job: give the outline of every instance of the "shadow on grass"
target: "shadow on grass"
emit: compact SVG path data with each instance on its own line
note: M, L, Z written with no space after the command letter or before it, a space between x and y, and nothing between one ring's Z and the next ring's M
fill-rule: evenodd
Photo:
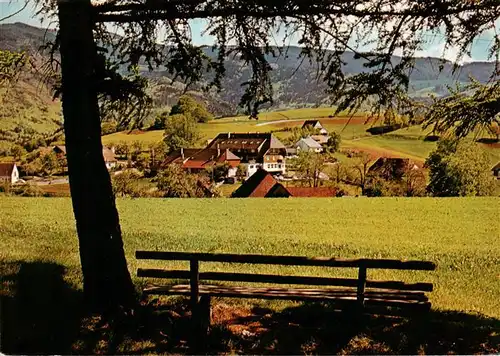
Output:
M213 323L205 341L204 353L300 354L305 353L336 354L449 354L500 353L500 320L462 313L434 311L412 317L397 317L366 315L359 319L347 311L339 312L327 304L295 304L283 310L277 311L260 307L243 307L224 304L224 300L214 300L212 310ZM189 345L192 335L189 309L185 300L179 298L166 301L155 299L143 301L132 317L104 321L100 316L86 314L82 302L82 294L64 282L64 268L57 264L41 262L0 263L2 281L1 318L1 351L8 354L130 354L153 353L194 353Z
M82 297L81 293L67 285L63 278L65 271L64 267L55 263L39 262L0 262L0 273L2 284L0 307L1 333L1 352L11 354L63 354L71 352L71 346L77 336L79 328L81 315Z
M115 329L115 340L121 340L107 350L112 353L128 354L151 353L195 353L296 354L310 353L321 354L435 354L456 353L460 354L495 353L500 352L500 320L465 313L432 311L428 313L411 317L398 317L366 315L359 319L349 312L340 312L325 304L302 304L279 311L259 307L247 308L226 305L215 300L212 314L213 322L202 349L194 350L188 345L192 336L189 312L185 302L177 298L177 302L163 303L156 300L143 304L133 319L127 321L128 326L121 325L123 333L119 338Z

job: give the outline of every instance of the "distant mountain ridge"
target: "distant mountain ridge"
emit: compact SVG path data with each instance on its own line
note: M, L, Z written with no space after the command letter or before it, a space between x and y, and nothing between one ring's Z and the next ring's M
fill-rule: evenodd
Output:
M301 49L297 47L287 47L286 56L281 56L277 58L268 57L273 69L271 74L274 92L274 104L272 108L280 109L285 108L324 105L330 105L328 96L325 92L326 86L324 82L316 79L316 65L305 60L298 69L300 61L299 56ZM487 82L494 70L495 62L473 62L458 66L454 72L454 63L429 56L428 58L415 58L415 66L410 77L410 95L417 97L426 97L430 94L435 94L439 96L448 95L447 86L469 82L469 75L482 82ZM236 58L227 58L226 63L226 76L222 83L223 87L220 93L205 93L201 91L201 85L195 86L189 91L192 95L205 102L216 115L230 115L235 113L244 89L241 84L251 76L251 69ZM21 23L0 24L0 49L36 51L46 40L53 40L55 35L53 30L46 30ZM182 83L172 83L167 72L159 69L149 73L144 67L141 73L152 79L152 90L156 106L172 106L185 88ZM345 63L344 70L347 75L360 73L366 70L363 59L354 59L354 54L347 52L342 56ZM204 51L210 57L217 56L211 49L205 46ZM392 60L397 63L401 58L393 55Z

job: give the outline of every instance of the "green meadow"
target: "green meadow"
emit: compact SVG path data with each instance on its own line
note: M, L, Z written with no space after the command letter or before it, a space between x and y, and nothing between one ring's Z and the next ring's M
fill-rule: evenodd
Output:
M248 253L337 257L342 258L385 258L427 260L435 262L438 266L435 272L388 271L370 271L367 278L375 280L427 281L434 283L435 289L429 296L435 310L479 313L500 319L500 241L499 198L375 198L297 199L222 199L118 199L117 203L120 214L125 248L130 270L133 276L139 264L134 258L134 252L141 249L154 250ZM65 267L64 281L76 289L81 289L81 277L77 242L70 198L34 198L0 197L0 263L2 276L15 272L15 262L30 263L40 262L53 263ZM356 272L348 269L321 269L305 267L270 267L246 265L235 267L235 271L278 273L304 275L351 276ZM227 270L228 266L208 263L201 266L202 270ZM163 263L170 268L187 268L183 263ZM6 283L4 293L14 293Z

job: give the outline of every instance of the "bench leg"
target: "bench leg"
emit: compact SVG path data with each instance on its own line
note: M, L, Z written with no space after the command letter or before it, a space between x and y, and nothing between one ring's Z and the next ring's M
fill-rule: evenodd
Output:
M210 305L211 299L209 295L203 295L200 299L199 305L200 331L205 335L207 334L211 323L211 307Z
M192 330L193 346L196 353L202 352L205 349L207 336L210 325L211 319L210 296L204 295L200 297L199 302L193 307L192 312Z

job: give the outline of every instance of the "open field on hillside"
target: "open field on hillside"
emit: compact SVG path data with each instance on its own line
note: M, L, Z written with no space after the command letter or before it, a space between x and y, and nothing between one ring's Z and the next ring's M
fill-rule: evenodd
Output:
M500 202L499 198L472 198L438 199L429 198L391 199L346 198L342 199L133 199L118 199L130 272L134 273L138 265L133 256L136 249L276 254L340 257L364 257L431 260L438 264L437 272L370 271L370 279L401 279L409 281L429 281L435 283L435 291L430 295L433 305L436 309L480 312L493 317L500 317L500 254L498 207ZM0 259L2 263L43 261L62 265L67 269L64 278L71 285L79 289L81 283L78 250L70 199L64 198L4 198L0 199L3 212L0 217ZM265 271L272 272L324 275L325 271L312 268L297 268L293 270L276 266ZM241 266L240 270L262 272L262 266ZM334 271L328 275L351 275L354 271ZM202 267L220 270L225 266L215 264ZM175 269L185 265L171 264Z
M342 143L341 148L348 149L363 150L375 156L394 157L407 157L422 162L436 146L436 142L423 141L429 130L424 130L419 126L400 129L383 135L373 135L366 131L371 127L376 126L376 123L366 123L366 116L356 116L351 118L344 116L332 118L327 117L335 110L331 108L320 108L318 109L301 109L262 114L260 121L250 120L246 117L237 117L214 120L208 123L198 125L204 139L200 142L200 147L204 146L205 140L211 139L221 132L273 132L280 139L286 139L291 133L286 131L279 131L287 128L300 127L306 119L319 119L328 130L340 133L342 137ZM125 141L140 141L146 144L160 141L163 136L163 130L156 131L136 132L130 133L122 132L109 135L103 137L103 143L110 144ZM482 145L488 154L492 165L500 161L500 147L493 145L486 145Z

